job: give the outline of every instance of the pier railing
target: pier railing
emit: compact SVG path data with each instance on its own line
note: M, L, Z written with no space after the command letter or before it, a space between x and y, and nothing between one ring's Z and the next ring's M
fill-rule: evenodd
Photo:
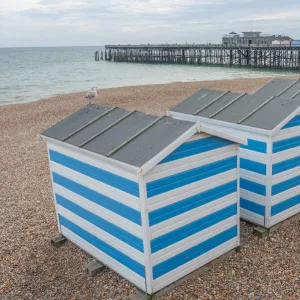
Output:
M108 61L123 62L148 63L167 63L207 65L235 66L259 68L284 69L300 70L300 47L279 46L261 47L253 46L249 47L245 46L228 46L217 44L160 44L158 45L105 45L104 59Z

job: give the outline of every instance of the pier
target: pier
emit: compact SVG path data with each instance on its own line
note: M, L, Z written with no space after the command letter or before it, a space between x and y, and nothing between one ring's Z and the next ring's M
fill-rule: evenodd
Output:
M279 69L300 70L300 47L280 46L270 46L266 47L258 46L228 46L220 44L185 44L167 45L169 44L153 45L106 45L104 53L102 51L99 57L104 57L105 61L124 62L147 63L165 63L184 64L207 65L213 65L237 67L265 68L272 69Z

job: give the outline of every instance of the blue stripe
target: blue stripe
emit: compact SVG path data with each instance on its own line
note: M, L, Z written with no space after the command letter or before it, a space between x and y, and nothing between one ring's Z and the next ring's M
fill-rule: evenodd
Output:
M53 150L49 151L50 156L50 160L76 171L94 179L109 185L123 191L135 196L139 197L139 188L138 183L114 174L96 167L73 158L63 154L57 152Z
M95 203L123 217L141 226L141 216L140 212L121 203L99 193L84 186L69 179L54 172L53 173L53 181L58 184L67 189Z
M285 191L293 188L300 185L300 175L295 177L294 177L288 180L284 181L272 186L272 195L275 195Z
M117 226L98 216L81 207L58 194L56 194L56 202L63 207L82 218L106 232L122 241L143 253L143 241L139 238Z
M179 147L169 155L163 160L160 163L160 164L172 161L186 157L209 151L223 147L233 144L234 143L217 137L209 137L203 139L192 141L185 143Z
M267 153L267 143L250 139L248 139L248 144L247 146L243 145L240 145L240 147L246 149L251 150L257 152L263 153Z
M206 204L233 193L237 191L237 181L235 180L230 182L214 188L196 195L190 197L172 204L165 206L149 213L149 222L150 226L152 226L159 223L174 217L191 210Z
M173 244L185 239L188 237L193 235L218 223L223 221L237 214L237 204L233 204L229 206L211 214L200 219L190 223L182 227L172 231L152 240L151 243L151 247L152 253L154 253Z
M300 167L300 156L297 156L297 157L286 160L275 164L273 164L272 174L275 175L282 172L289 170L293 168Z
M211 250L228 241L236 237L237 235L237 225L231 228L193 247L185 251L184 251L177 255L153 267L153 278L154 280L163 275L181 266Z
M271 212L271 216L273 216L282 212L290 208L300 204L300 195L297 195L293 197L284 201L273 206L272 205Z
M273 153L277 153L283 151L300 146L300 136L296 136L291 138L279 141L273 143Z
M256 183L242 178L240 180L240 188L243 189L247 190L251 192L256 193L263 196L266 196L266 186L261 184Z
M206 165L179 173L151 182L146 184L147 190L147 195L149 198L181 187L204 179L224 172L228 171L237 167L237 157L236 156L225 159Z
M265 208L264 206L251 201L247 200L243 198L240 199L240 204L241 208L242 208L246 210L250 211L259 215L264 216L265 214Z
M266 165L262 163L257 162L250 160L242 158L240 160L240 167L243 169L253 172L258 173L264 175L266 175Z
M84 230L72 222L63 217L64 216L59 215L59 220L61 225L65 227L84 240L106 254L125 266L134 272L142 277L146 277L145 276L144 266L134 260L121 252L110 245L101 240L90 233Z
M285 125L282 129L285 129L293 127L300 126L300 115L299 115L295 117L290 121L290 122Z

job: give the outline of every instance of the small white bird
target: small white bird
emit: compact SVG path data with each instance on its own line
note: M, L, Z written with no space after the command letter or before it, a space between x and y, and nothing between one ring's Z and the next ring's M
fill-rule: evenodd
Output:
M96 87L94 87L87 93L86 98L92 99L90 98L96 98L97 96L97 91Z

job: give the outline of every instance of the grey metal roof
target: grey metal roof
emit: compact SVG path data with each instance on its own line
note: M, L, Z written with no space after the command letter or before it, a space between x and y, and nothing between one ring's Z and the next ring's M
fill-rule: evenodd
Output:
M296 94L300 92L300 81L296 79L282 78L274 78L253 94L253 95L258 96L264 97L279 96L283 98L293 98Z
M268 130L272 130L294 111L300 106L300 81L289 79L274 79L268 83L261 89L252 95L248 94L242 94L227 92L213 91L205 89L200 90L170 110L170 112L175 112L223 121L231 123L240 124ZM294 95L289 100L282 96Z
M94 104L90 104L86 106L50 128L44 131L41 135L70 144L74 146L88 150L92 152L100 154L134 166L140 167L160 152L189 129L195 125L195 123L186 121L182 121L166 117L159 117L135 111L129 111L114 107L107 107Z

